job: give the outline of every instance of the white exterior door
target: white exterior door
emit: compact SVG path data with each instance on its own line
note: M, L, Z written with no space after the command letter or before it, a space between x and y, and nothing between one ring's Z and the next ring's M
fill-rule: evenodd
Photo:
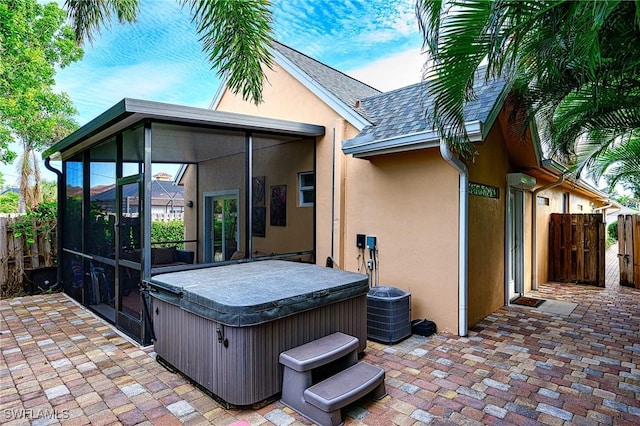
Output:
M506 264L507 268L506 279L506 304L520 296L524 293L524 194L522 190L513 187L509 187L507 205L507 237Z

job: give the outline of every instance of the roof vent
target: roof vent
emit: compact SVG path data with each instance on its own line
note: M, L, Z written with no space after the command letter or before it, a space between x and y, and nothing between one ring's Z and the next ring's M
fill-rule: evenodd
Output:
M355 101L355 108L360 108L361 106L361 102L359 99Z

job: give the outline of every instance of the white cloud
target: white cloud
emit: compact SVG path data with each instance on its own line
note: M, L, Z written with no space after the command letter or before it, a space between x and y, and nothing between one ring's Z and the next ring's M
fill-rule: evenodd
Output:
M421 53L419 49L411 49L381 58L365 65L361 67L346 71L347 74L382 91L387 91L392 90L412 84L420 82L422 75L422 69L426 57Z
M125 97L148 99L153 99L167 90L175 83L176 77L174 73L159 73L158 70L163 68L153 63L144 63L128 66L120 66L86 69L81 68L70 74L62 74L58 80L57 89L69 93L80 113L80 122L85 122L95 117Z
M335 55L346 54L370 58L372 49L388 49L394 46L406 46L420 40L414 8L414 0L353 0L333 1L301 0L274 0L274 22L277 39L313 57L325 61Z

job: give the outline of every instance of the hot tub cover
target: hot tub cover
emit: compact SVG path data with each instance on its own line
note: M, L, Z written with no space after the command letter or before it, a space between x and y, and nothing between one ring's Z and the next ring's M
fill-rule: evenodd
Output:
M154 276L148 283L151 296L180 307L184 310L225 325L239 327L256 325L339 301L366 294L369 289L367 276L360 274L323 267L316 265L285 261L270 260L168 273Z

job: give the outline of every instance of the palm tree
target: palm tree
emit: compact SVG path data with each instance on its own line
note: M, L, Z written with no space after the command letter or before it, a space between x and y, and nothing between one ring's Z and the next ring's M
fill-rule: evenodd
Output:
M427 89L435 99L435 125L441 136L463 155L473 155L474 149L468 142L462 113L464 104L473 98L472 83L480 69L484 79L504 78L512 89L512 123L520 125L522 130L534 121L538 122L553 153L565 160L576 161L576 140L585 146L599 147L601 152L614 145L623 146L630 140L631 132L640 129L640 2L610 1L537 1L503 0L490 2L482 0L444 2L440 0L417 0L416 11L424 39L424 46L433 60L425 72L434 79ZM593 160L576 164L578 173ZM486 68L479 67L486 60Z
M237 94L241 92L243 99L252 101L257 104L261 102L264 77L263 65L269 67L273 64L270 49L272 38L272 14L269 0L178 0L181 5L190 9L192 19L196 24L198 34L213 68L217 69L220 76L226 77L228 86ZM139 0L66 0L65 5L78 42L91 41L95 33L110 22L114 14L120 23L135 21L139 8Z
M579 147L578 154L579 163L589 164L589 173L596 181L603 177L607 179L608 186L613 187L619 183L631 190L636 194L640 194L640 132L637 132L623 143L615 143L608 146L604 149L598 144L585 144Z

